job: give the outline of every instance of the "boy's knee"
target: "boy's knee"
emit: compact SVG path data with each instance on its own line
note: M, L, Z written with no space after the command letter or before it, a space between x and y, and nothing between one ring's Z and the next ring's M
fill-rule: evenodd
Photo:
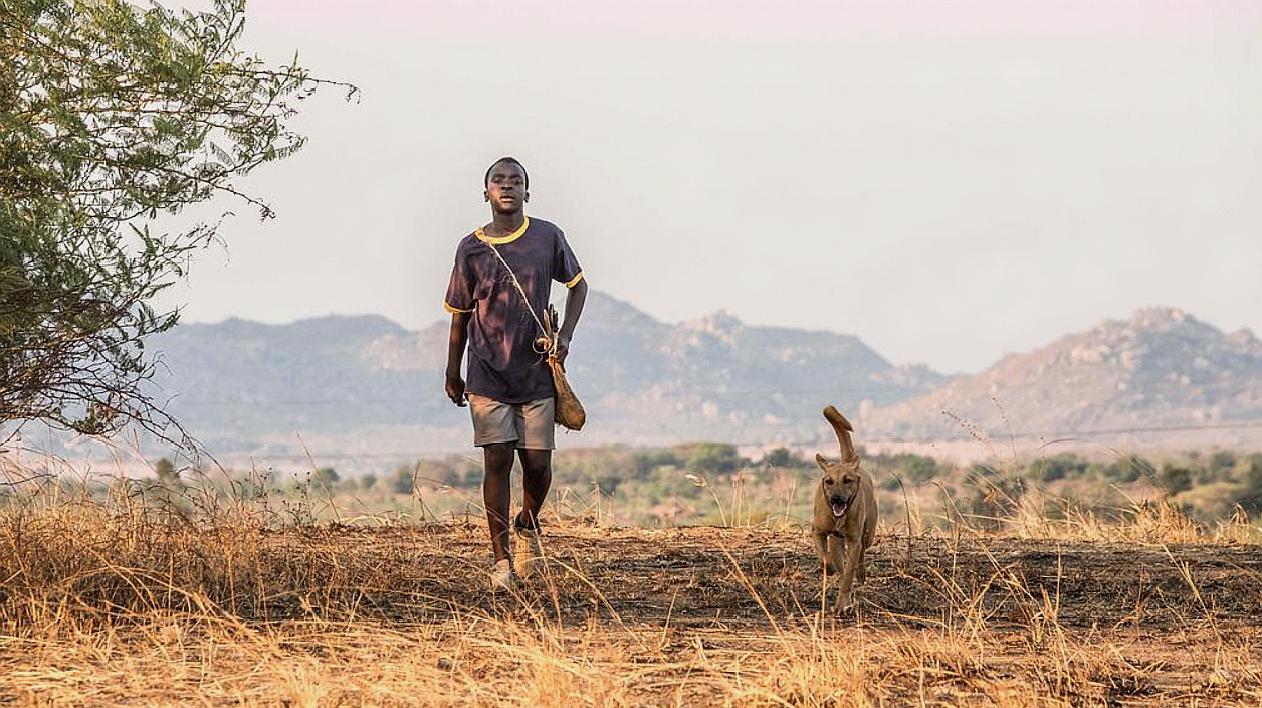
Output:
M536 475L546 473L550 470L551 462L551 451L547 450L521 450L521 461L524 474Z
M484 459L487 473L506 473L511 469L513 458L513 445L510 443L498 444L488 445L484 447Z

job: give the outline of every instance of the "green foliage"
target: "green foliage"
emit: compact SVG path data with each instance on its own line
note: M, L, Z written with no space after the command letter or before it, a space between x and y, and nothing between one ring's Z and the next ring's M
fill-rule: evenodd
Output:
M729 473L739 469L746 461L740 457L735 447L731 445L722 443L699 443L694 446L685 466L688 471L697 474L706 474Z
M1133 482L1142 477L1154 477L1155 469L1151 462L1142 457L1135 455L1127 455L1112 461L1103 467L1102 471L1105 478L1125 483Z
M787 448L781 447L775 449L768 453L764 459L764 463L772 467L783 468L794 468L803 466L803 458Z
M926 483L939 475L939 465L937 461L930 457L906 453L901 453L892 456L891 463L906 480L914 484Z
M1246 512L1254 515L1262 513L1262 453L1255 453L1240 460L1238 464L1241 473L1242 485L1241 495L1237 501Z
M651 449L638 451L634 455L634 464L635 474L637 478L643 477L662 467L679 467L683 465L683 461L679 457L674 449Z
M1087 461L1075 455L1066 453L1057 455L1044 459L1039 467L1042 481L1049 482L1060 480L1069 477L1080 477L1087 473L1091 466Z
M947 473L948 470L937 461L930 457L908 453L888 454L883 453L875 455L861 456L865 468L874 475L874 480L883 489L894 490L899 488L899 478L906 485L915 485L925 483Z
M1158 474L1158 481L1167 492L1172 495L1186 491L1192 488L1194 479L1192 470L1186 466L1172 462L1164 462Z
M323 467L317 469L312 476L312 481L318 485L325 488L332 488L341 480L340 476L333 467Z
M1229 473L1237 464L1236 454L1228 450L1218 450L1211 454L1208 463L1208 467L1212 473Z
M371 489L375 487L378 481L378 479L376 475L370 472L363 475L360 480L360 486L364 489Z
M424 482L453 487L463 486L467 480L476 478L478 469L462 458L453 456L436 459L423 459L407 472L410 480L412 476L412 469L415 469L415 476ZM409 485L408 492L412 491Z
M400 465L396 470L391 485L392 490L398 494L405 494L409 495L412 493L414 481L413 474L413 468L408 465Z
M0 422L36 420L85 434L105 434L133 421L165 436L171 424L141 386L154 367L144 350L144 338L174 326L179 312L154 310L154 297L183 276L191 256L215 241L217 223L194 224L171 232L152 228L151 222L218 194L233 194L271 216L265 203L238 191L232 182L260 165L291 155L304 141L286 126L298 103L322 83L295 63L271 68L237 46L244 24L244 0L216 0L207 12L174 11L153 3L144 8L124 0L3 0L0 9L0 265Z
M162 458L154 466L156 476L160 484L167 485L179 484L180 480L178 472L170 459Z

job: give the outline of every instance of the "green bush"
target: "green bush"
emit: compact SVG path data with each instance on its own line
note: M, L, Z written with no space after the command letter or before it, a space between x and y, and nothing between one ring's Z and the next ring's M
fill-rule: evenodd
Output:
M1188 467L1170 462L1164 462L1161 467L1158 477L1159 484L1171 495L1178 494L1192 488L1194 476L1192 470Z
M412 467L408 465L400 465L396 470L391 485L392 490L398 494L405 494L410 495L413 490L413 474Z
M1043 459L1040 465L1036 465L1035 469L1041 474L1035 476L1047 482L1055 481L1071 477L1080 477L1087 473L1090 468L1089 463L1076 455L1065 453Z
M322 488L332 488L341 480L340 476L333 467L323 467L317 469L312 476L312 481Z
M1155 472L1153 465L1145 458L1135 455L1126 455L1112 461L1106 465L1097 469L1105 479L1125 483L1134 482L1142 476L1152 477Z
M700 443L693 447L692 453L685 466L688 471L697 474L716 474L733 472L742 467L746 461L740 457L735 447L731 445L722 443Z
M927 482L939 475L939 464L934 458L907 453L901 453L894 456L894 462L901 476L915 484Z
M165 486L173 485L177 485L181 483L179 473L170 459L166 458L162 458L156 464L154 469L159 483Z
M803 463L803 459L797 454L785 447L779 447L768 453L764 459L765 464L772 467L783 468L792 468L801 467Z
M636 476L641 478L662 467L680 467L683 463L673 450L667 449L638 450L634 457L634 465Z
M1262 513L1262 453L1255 453L1239 461L1238 465L1243 468L1241 477L1242 487L1241 495L1236 502L1251 515Z

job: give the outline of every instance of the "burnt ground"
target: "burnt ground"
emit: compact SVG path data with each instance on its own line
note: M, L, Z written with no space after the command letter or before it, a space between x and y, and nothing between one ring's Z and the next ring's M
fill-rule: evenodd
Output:
M375 576L377 582L359 585L361 606L398 619L440 620L448 613L476 608L510 611L516 605L546 597L548 606L570 620L603 617L629 623L663 624L669 616L673 625L767 627L821 611L821 571L804 532L693 527L666 530L571 528L549 528L544 540L550 560L548 574L514 596L488 594L483 577L490 560L484 527L470 524L435 524L415 527L364 528L337 526L274 535L268 544L279 556L305 557L313 572L319 572L321 555L336 556L358 576ZM1262 622L1262 547L1247 545L1150 545L1048 541L986 536L958 539L879 536L868 554L868 583L859 590L859 608L846 616L869 627L955 624L982 619L990 630L1027 626L1032 606L1050 602L1062 627L1084 630L1126 627L1177 630L1207 624L1254 626ZM273 617L287 612L283 604L261 610Z
M897 644L916 633L959 640L971 647L985 647L985 660L914 657L937 667L941 703L1003 704L1017 699L995 698L995 685L1039 685L1035 701L1074 705L1258 704L1262 699L1262 548L1250 545L1152 545L1034 540L987 536L961 538L879 536L870 552L868 577L855 611L838 614L821 605L821 571L805 532L698 527L658 530L570 527L549 529L545 539L550 560L546 576L513 594L489 594L482 578L490 560L484 526L469 523L371 529L336 527L274 537L278 550L287 546L347 558L379 576L378 587L411 589L356 596L360 609L407 622L442 623L470 610L505 617L544 614L561 627L596 622L634 631L671 629L664 653L695 651L743 656L772 647L766 639L781 631L804 633L824 619L830 636L890 637ZM924 700L926 667L890 671L891 701Z
M153 609L226 616L229 622L190 627L227 626L287 639L265 642L267 658L211 669L204 659L189 659L182 683L147 687L153 700L182 700L214 688L228 696L265 691L260 667L287 667L276 661L318 661L336 698L318 705L391 703L361 697L385 676L410 681L459 705L462 691L497 692L506 672L523 671L524 645L492 647L484 633L513 626L577 652L573 671L594 670L576 696L610 678L621 703L640 705L823 705L1262 705L1262 546L1220 544L1161 545L1040 540L982 535L961 538L878 536L854 611L839 613L822 603L821 572L806 532L760 528L619 529L571 525L550 526L544 536L548 557L543 575L514 593L488 592L489 547L481 524L451 522L419 525L323 525L268 531L257 528L203 528L173 534L170 547L140 544L128 563L146 562L159 590L135 590L139 575L76 573L66 581L79 608L120 610L102 636L124 636L128 617L150 617ZM68 675L87 660L52 645L34 659L17 639L0 659L27 683L0 695L46 704L50 677ZM79 679L107 703L118 698L118 677L134 676L135 658L109 659L108 654ZM311 643L312 626L333 635L375 628L372 650L340 650ZM153 646L173 631L140 623L133 633L135 647ZM189 656L163 645L153 653L160 673L175 671L170 655ZM210 604L192 606L166 582L193 589ZM821 692L814 676L840 673L852 677ZM377 665L388 660L407 662L407 672L386 675ZM214 638L206 658L225 653L225 640ZM479 705L500 705L504 696L480 694ZM389 655L389 642L411 642ZM269 690L283 691L293 684L284 679ZM618 661L596 658L607 649Z

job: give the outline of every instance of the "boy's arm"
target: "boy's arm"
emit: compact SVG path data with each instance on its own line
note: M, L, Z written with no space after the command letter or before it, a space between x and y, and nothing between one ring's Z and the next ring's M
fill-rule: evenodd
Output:
M471 312L453 312L449 334L449 343L445 382L446 393L453 403L462 407L466 406L465 391L465 382L461 376L461 365L468 339L468 326Z
M585 279L568 289L564 319L558 335L557 358L563 366L568 353L569 344L583 310L588 290L588 284Z

